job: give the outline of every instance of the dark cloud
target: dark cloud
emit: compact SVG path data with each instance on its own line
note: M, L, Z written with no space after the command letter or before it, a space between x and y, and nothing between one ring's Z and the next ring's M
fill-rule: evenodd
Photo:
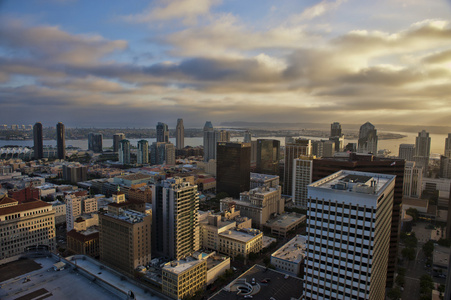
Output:
M451 61L451 50L446 50L441 52L429 55L423 59L424 64L425 63L432 64L438 64L447 62Z

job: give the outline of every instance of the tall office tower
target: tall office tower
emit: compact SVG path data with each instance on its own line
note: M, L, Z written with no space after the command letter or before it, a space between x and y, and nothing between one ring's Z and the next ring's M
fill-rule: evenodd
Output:
M280 146L280 141L275 140L257 139L257 153L256 172L258 173L272 175L279 175Z
M421 167L416 167L415 162L411 161L406 161L405 166L404 176L403 183L403 195L409 197L420 198L422 193L422 180L423 176Z
M337 122L335 122L331 124L331 130L330 135L331 137L342 136L342 131L341 124Z
M318 157L332 157L335 152L335 144L333 141L327 140L322 140L318 141L312 141L312 155L314 155Z
M121 133L117 133L113 135L113 150L114 152L118 152L119 150L119 144L121 140L125 139L125 134Z
M100 260L105 263L121 270L130 275L134 275L135 269L139 266L144 266L150 263L151 259L151 241L152 219L151 215L128 209L123 211L118 215L109 212L99 215L100 235L99 233L100 253Z
M440 172L439 174L441 178L446 178L450 179L451 177L451 158L444 156L441 155L440 158Z
M451 133L449 133L447 138L445 138L445 147L444 156L449 157L451 158Z
M298 207L303 209L307 209L307 203L308 195L307 186L312 182L313 160L316 156L301 156L293 161L293 182L292 184L293 188L292 195L293 199L293 203Z
M415 145L413 144L400 144L399 149L399 153L398 157L401 159L405 159L407 161L414 161Z
M55 212L52 208L51 204L40 200L18 204L17 200L5 196L0 202L0 232L2 232L0 258L2 260L11 257L22 255L28 247L39 246L47 248L52 253L55 249L56 244L55 237Z
M258 144L256 140L250 142L251 146L251 161L250 159L251 166L251 170L255 171L257 166L257 160Z
M152 238L153 251L158 255L167 256L171 259L178 260L187 257L195 251L200 250L200 230L198 218L199 198L197 190L197 185L192 185L188 182L184 182L183 178L176 177L170 178L152 186L152 209L153 215Z
M414 162L415 160L417 166L423 168L423 175L426 175L428 170L430 152L431 138L429 137L429 133L424 130L420 131L422 132L419 132L415 142L415 149Z
M204 135L203 137L204 153L204 162L208 162L211 159L216 159L217 143L220 139L219 132L215 131L212 125L211 121L207 121L205 124L203 131Z
M140 164L148 164L149 160L149 152L148 141L146 140L141 140L139 141L138 142L137 163Z
M285 146L284 171L284 177L283 182L284 182L282 194L287 195L292 195L292 191L293 189L292 185L293 169L293 165L294 159L298 158L302 155L306 156L310 156L312 150L311 141L307 139L298 139L294 140L288 140Z
M103 150L103 135L100 133L89 133L88 136L88 150L92 151L95 153L101 153Z
M43 158L43 128L41 123L39 122L37 122L33 127L34 148L34 157L35 159L39 159Z
M386 287L392 287L394 281L394 277L398 252L398 243L401 220L401 209L403 193L403 181L404 177L405 161L401 159L395 159L381 158L371 155L351 153L348 158L331 158L315 159L313 163L313 172L312 181L314 182L341 170L350 170L385 174L396 175L395 184L395 189L394 202L392 214L391 232L390 239L390 246Z
M61 122L60 122L56 125L57 135L57 155L58 159L65 159L66 150L65 147L65 127L63 123Z
M251 132L247 130L247 132L246 130L244 134L244 138L243 142L246 143L251 143L252 137Z
M72 163L74 164L67 165L63 165L62 167L63 179L74 184L88 180L87 179L87 175L88 167L83 165L79 163Z
M170 165L175 165L175 148L173 144L172 143L168 143L154 142L151 146L151 164L154 165L159 165L163 164Z
M130 144L129 140L124 139L119 142L119 149L118 153L119 163L124 164L130 164Z
M164 123L160 122L159 121L156 127L157 135L157 142L162 142L169 143L169 132L168 125Z
M391 216L394 195L395 175L391 175L350 171L340 171L308 185L307 250L307 257L304 295L306 299L361 299L384 300L389 248Z
M377 131L371 123L367 122L360 127L358 143L358 152L361 153L368 153L377 154L377 146L378 140Z
M83 214L97 213L98 209L97 200L96 198L89 198L86 196L77 196L73 194L65 195L66 207L66 228L68 232L74 229L75 220Z
M178 149L179 150L184 148L184 129L183 118L182 120L181 118L177 120L176 131L176 149Z
M230 197L239 198L241 192L249 191L250 187L250 165L251 147L250 143L235 143L219 142L217 148L217 178L216 176L217 184L217 193L226 192Z

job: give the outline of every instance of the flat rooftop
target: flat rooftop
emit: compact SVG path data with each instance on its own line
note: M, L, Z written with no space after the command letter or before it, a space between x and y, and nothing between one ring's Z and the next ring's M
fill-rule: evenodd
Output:
M211 300L231 300L242 299L245 297L237 295L236 287L244 282L251 283L253 278L255 278L256 285L253 287L255 291L252 295L253 299L269 299L272 297L277 300L294 299L300 299L303 293L303 280L299 278L287 275L287 274L258 265L254 265L240 276L208 299ZM269 283L260 283L264 279L269 279Z
M322 189L333 190L355 193L378 194L386 184L395 179L395 175L382 174L343 170L326 177L311 184L309 186Z
M203 260L197 260L196 258L192 257L188 257L184 260L172 261L166 264L163 268L163 269L171 272L177 274L183 273L185 271L203 262Z
M273 219L267 221L265 225L267 226L271 226L275 225L284 228L288 227L292 224L301 221L307 217L304 215L293 212L294 213L288 213L281 215L280 215Z
M150 299L154 300L163 299L148 293L144 293L143 289L125 280L121 280L117 275L109 272L108 269L100 269L98 265L94 264L87 260L77 260L77 266L86 270L97 277L106 281L124 291L124 295L115 294L101 287L91 280L77 272L71 267L67 267L63 270L59 271L53 271L53 265L58 261L52 257L50 258L37 258L33 260L42 267L40 269L25 273L0 283L0 299L6 300L21 299L91 299L101 300L120 299L124 299L125 294L130 290L134 292L137 299Z
M251 181L262 182L269 180L271 180L279 178L279 176L277 175L262 174L258 173L250 173L250 179Z
M130 223L133 224L142 222L145 217L148 216L147 214L132 210L124 210L122 214L120 215L116 215L108 213L106 213L106 216Z
M296 236L272 254L272 256L281 259L292 262L299 263L305 258L306 254L306 243L307 237L300 235L296 235Z
M411 198L403 197L402 204L405 205L421 207L426 208L428 207L428 202L430 202L426 199Z
M259 233L255 232L256 234L249 233L241 231L233 230L227 230L223 232L218 234L220 236L225 237L243 242L247 242L253 239L257 235L261 233L261 232L257 230L258 232Z

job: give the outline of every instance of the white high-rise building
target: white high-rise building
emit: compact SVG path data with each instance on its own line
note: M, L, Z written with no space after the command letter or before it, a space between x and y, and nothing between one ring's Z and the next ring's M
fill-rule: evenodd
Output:
M195 251L200 250L200 230L198 218L199 199L199 195L197 191L197 185L191 185L182 178L177 177L161 181L161 182L152 186L152 246L155 252L159 255L167 256L171 259L179 260L189 256Z
M423 172L423 168L415 166L415 162L411 161L407 161L405 164L403 184L403 195L409 197L420 198L422 193L422 186Z
M297 139L295 140L291 138L286 138L284 164L284 182L282 194L287 195L291 195L293 190L292 186L293 182L292 180L293 172L293 161L301 156L310 156L312 152L312 147L311 140L305 139Z
M423 131L419 132L415 142L415 149L414 162L415 160L417 166L423 168L423 175L427 174L429 162L430 152L431 138L429 137L429 133L424 130L421 130Z
M377 131L375 128L375 126L368 122L367 122L360 127L357 152L360 153L371 153L375 155L377 154L377 146L378 140Z
M398 157L401 159L405 159L407 161L414 161L415 149L415 145L413 144L400 144L399 149L399 153Z
M308 202L306 271L304 293L305 299L362 299L381 300L385 299L385 292L394 191L395 175L390 175L342 170L313 183L308 186L309 204Z
M293 199L293 203L300 208L307 209L308 192L307 187L312 181L313 162L314 156L301 156L300 158L294 159L293 164L293 184L292 182L293 189L292 193Z
M98 204L96 198L89 198L86 196L77 196L70 194L65 196L66 204L66 229L68 232L74 229L75 220L83 214L94 213L98 212Z
M204 131L203 143L204 147L204 162L208 162L211 158L216 160L217 146L217 142L230 142L231 135L229 131L224 130L218 131L213 128L211 121L207 121L205 124L203 131Z

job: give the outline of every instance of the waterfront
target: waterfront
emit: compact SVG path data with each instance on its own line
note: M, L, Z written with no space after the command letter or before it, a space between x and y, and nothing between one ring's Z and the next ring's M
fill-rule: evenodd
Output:
M387 149L391 151L391 155L398 156L399 144L415 144L415 137L419 134L415 133L397 132L395 133L404 135L405 137L396 139L378 140L378 149ZM443 154L444 150L445 138L448 136L444 134L430 134L431 140L431 151L432 157ZM33 145L33 140L0 140L0 147L8 145L12 145L32 147ZM88 147L88 142L86 138L81 140L66 140L66 147L70 146L79 148L85 151ZM190 146L194 147L203 145L203 137L185 137L185 146ZM279 137L271 136L259 137L253 136L252 139L255 140L259 138L266 139L275 139L281 141L281 146L285 146L285 137ZM112 147L113 141L112 139L103 139L103 147L106 149ZM49 146L56 147L56 140L44 140L44 146ZM308 138L312 140L320 140L325 138L323 137L315 137L301 136L301 138ZM129 139L132 146L136 146L138 141L142 139ZM242 142L244 137L233 137L231 141L237 141ZM345 144L350 143L357 143L357 140L353 139L345 140ZM157 140L154 138L146 138L150 145ZM175 143L175 138L170 138L170 142Z

